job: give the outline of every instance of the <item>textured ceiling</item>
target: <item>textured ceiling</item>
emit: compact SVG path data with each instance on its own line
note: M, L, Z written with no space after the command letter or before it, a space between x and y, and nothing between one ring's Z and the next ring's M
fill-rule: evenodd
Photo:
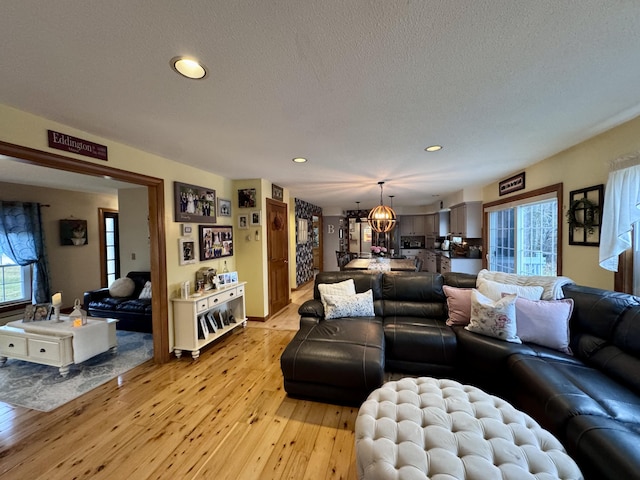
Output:
M495 181L640 114L640 2L633 0L430 0L388 1L356 0L290 1L274 0L104 1L68 0L63 2L5 1L0 9L0 102L111 139L230 178L265 178L290 189L293 195L323 207L353 208L358 200L365 209L379 202L378 180L386 180L385 195L394 195L394 205L419 206L434 203L434 197ZM182 80L168 65L175 55L193 55L209 67L210 75L203 81ZM436 142L445 146L441 152L428 154L423 148ZM295 165L290 160L298 155L309 158L308 164Z

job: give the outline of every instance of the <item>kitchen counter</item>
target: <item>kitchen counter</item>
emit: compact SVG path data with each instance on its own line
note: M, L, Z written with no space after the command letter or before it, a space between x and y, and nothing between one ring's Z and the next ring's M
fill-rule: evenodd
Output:
M438 249L427 249L427 251L435 252L438 255L440 255L447 258L456 259L480 260L482 258L472 258L465 256L460 256L451 251L445 251Z
M445 251L438 249L427 249L427 271L436 271L440 273L451 272L456 272L473 274L477 274L482 268L482 258L471 258L464 256L459 256L451 251Z

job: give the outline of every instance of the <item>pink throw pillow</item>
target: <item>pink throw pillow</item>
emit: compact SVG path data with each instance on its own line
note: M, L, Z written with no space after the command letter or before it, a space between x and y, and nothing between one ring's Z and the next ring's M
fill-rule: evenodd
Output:
M519 297L516 301L516 320L518 337L524 342L529 342L557 350L572 355L569 345L570 340L569 323L574 305L573 299L549 300L530 300Z
M467 326L470 320L471 306L471 288L458 288L444 285L443 289L446 296L449 315L446 324L450 326L456 325Z

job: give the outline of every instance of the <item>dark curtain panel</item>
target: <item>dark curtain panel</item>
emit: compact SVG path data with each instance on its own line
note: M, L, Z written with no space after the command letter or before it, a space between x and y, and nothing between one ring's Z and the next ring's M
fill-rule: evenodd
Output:
M0 201L0 253L3 253L17 264L22 266L33 265L32 290L32 302L37 303L45 303L50 301L50 286L48 264L42 227L40 205L36 203L29 203Z

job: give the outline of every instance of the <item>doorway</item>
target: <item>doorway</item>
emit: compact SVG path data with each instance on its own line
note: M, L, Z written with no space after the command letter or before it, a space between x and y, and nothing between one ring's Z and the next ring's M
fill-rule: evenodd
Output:
M100 258L101 280L103 288L109 287L113 281L120 277L120 259L119 236L119 218L117 210L103 208L99 208L99 221L98 225L100 248Z
M289 253L288 232L288 223L287 204L270 199L266 199L267 221L267 244L268 266L268 278L269 318L290 303L289 290L289 264L288 257Z
M149 214L151 269L153 325L154 362L159 363L165 363L170 359L168 327L168 307L166 260L166 245L164 191L164 180L162 179L105 166L5 142L0 141L0 154L7 156L18 162L92 176L107 177L117 180L147 187Z
M314 272L323 271L323 248L322 235L323 229L322 225L323 223L323 219L321 215L312 215L312 236L313 234L312 242L313 264Z

